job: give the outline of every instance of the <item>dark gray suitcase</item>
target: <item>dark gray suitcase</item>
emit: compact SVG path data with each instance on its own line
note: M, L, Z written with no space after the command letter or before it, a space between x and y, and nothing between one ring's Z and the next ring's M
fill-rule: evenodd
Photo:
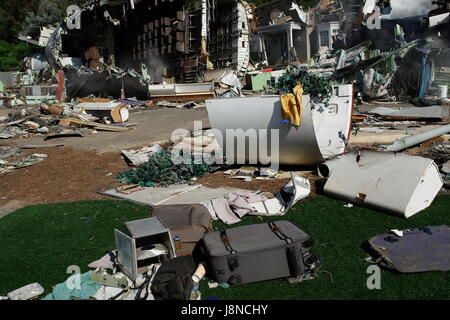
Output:
M243 226L206 234L201 243L202 254L206 265L207 275L210 279L220 283L227 282L231 285L250 283L273 279L295 277L318 268L320 264L319 260L311 251L313 241L311 237L291 222L287 221L277 221L268 223Z

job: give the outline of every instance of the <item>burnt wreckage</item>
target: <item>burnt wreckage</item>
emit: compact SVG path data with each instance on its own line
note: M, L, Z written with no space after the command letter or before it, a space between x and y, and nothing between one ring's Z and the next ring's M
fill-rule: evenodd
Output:
M65 71L67 98L92 95L118 97L119 95L144 99L151 97L172 96L189 91L206 99L212 95L213 82L228 87L240 89L242 80L253 90L263 89L271 76L276 79L288 65L303 65L326 76L326 61L331 62L331 79L343 84L356 79L362 84L360 70L369 79L365 82L371 83L374 77L382 82L372 90L363 90L370 99L387 95L385 88L390 87L389 98L406 94L422 99L432 82L430 76L436 75L435 80L446 83L448 70L448 20L449 10L447 1L434 1L439 6L427 15L402 18L391 17L390 1L336 0L321 0L315 8L303 10L301 1L275 0L259 6L239 0L114 0L94 0L79 7L69 6L66 19L52 32L47 41L48 28L41 29L41 40L47 40L46 57L51 68ZM380 27L375 29L368 24L378 7ZM274 72L265 74L255 79L260 70ZM393 55L401 56L401 61Z
M162 1L129 0L125 1L92 1L80 7L73 6L68 8L68 16L58 27L49 39L46 51L47 59L52 67L64 70L66 76L69 96L95 94L115 95L124 88L128 96L147 97L149 83L193 83L202 81L201 75L208 70L226 68L231 68L238 76L245 74L249 61L249 21L251 17L251 7L240 1L228 0L216 1Z

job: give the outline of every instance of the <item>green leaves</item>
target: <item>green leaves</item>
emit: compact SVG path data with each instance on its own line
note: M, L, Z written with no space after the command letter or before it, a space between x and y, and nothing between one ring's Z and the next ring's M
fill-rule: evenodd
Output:
M19 43L17 44L13 43L9 43L0 40L0 71L15 71L19 70L21 61L23 57L32 53L33 51L33 47L25 43Z
M282 94L287 94L292 93L295 86L299 83L302 85L305 94L309 94L313 97L321 98L319 99L327 106L331 98L332 86L331 82L327 79L314 74L309 72L307 68L303 67L298 67L288 66L287 70L282 76L278 78L278 82L275 88Z

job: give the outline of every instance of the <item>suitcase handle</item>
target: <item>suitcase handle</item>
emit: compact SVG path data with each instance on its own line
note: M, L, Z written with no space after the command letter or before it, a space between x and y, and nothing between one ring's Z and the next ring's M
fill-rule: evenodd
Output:
M302 273L303 271L299 262L299 259L296 248L295 246L289 246L286 249L286 253L289 270L292 277L296 277ZM272 232L281 240L285 241L289 245L292 243L292 239L282 232L278 226L273 222L269 222L268 224Z
M226 234L226 231L224 230L219 230L220 238L225 247L227 251L233 255L234 255L238 252L237 251L233 249L229 242L229 240Z
M292 277L296 277L302 273L298 259L297 251L295 246L292 247L288 247L286 248L286 252L289 270Z
M238 257L236 256L237 252L238 251L234 250L230 244L225 230L219 230L220 238L226 249L231 255L232 256L227 259L228 266L230 270L231 271L235 271L239 266Z

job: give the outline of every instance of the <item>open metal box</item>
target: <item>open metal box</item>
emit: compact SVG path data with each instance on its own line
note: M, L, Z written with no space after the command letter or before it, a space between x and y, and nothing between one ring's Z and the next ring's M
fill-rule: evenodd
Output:
M176 257L174 245L168 228L156 217L153 217L145 219L137 220L125 223L127 234L115 229L115 239L118 252L118 261L122 272L134 281L138 274L145 272L148 266L155 263L161 263ZM151 251L158 247L166 247L167 252L164 254L151 255Z

